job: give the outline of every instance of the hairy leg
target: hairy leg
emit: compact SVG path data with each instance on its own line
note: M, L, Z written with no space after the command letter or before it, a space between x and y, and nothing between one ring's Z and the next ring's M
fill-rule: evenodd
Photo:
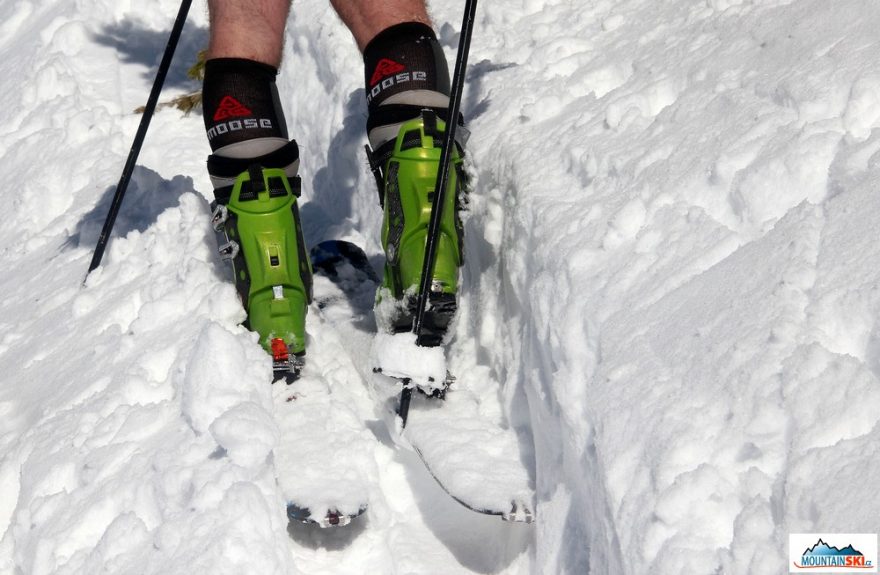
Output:
M209 0L210 24L210 38L207 58L243 58L257 61L278 68L281 62L284 30L290 7L290 0Z
M367 44L380 32L396 24L407 22L419 22L430 26L431 22L427 13L424 0L331 0L332 5L352 33L360 50L363 51Z

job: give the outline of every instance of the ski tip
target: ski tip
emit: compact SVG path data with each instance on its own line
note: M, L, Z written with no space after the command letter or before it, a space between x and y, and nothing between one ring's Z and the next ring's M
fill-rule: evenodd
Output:
M339 240L328 240L315 245L310 251L310 257L313 268L324 273L329 277L333 278L337 276L337 268L344 263L348 263L354 268L364 274L374 283L380 283L380 278L373 269L365 252L358 246L350 242Z
M360 507L356 513L350 514L341 513L335 509L329 509L323 516L315 515L307 508L300 507L292 503L288 503L287 508L287 513L289 521L318 526L323 529L329 528L342 527L348 525L355 519L365 513L367 506Z
M430 464L426 461L423 453L416 445L412 445L413 449L425 466L427 470L437 483L451 498L464 507L472 511L485 515L499 517L503 520L508 522L530 524L534 522L535 516L532 506L521 499L511 499L508 510L501 509L502 505L483 506L456 495L441 481L431 468Z
M519 501L512 501L510 511L501 514L504 521L530 524L534 522L534 513L529 506Z

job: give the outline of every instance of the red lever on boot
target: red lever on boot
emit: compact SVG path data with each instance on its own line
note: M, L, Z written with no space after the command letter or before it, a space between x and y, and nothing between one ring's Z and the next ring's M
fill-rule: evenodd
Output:
M288 347L285 343L282 338L276 338L271 340L271 346L273 358L276 361L286 361L288 358Z

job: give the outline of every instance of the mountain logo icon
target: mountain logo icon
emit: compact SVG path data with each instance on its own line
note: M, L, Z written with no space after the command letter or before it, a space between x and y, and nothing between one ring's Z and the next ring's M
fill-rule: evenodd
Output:
M373 86L381 80L386 77L406 70L405 66L395 61L383 57L378 63L372 76L370 81L370 85Z
M857 556L863 556L863 553L855 550L851 544L842 549L831 546L825 542L821 538L813 546L805 550L802 555L806 556L810 555Z
M213 117L215 122L237 117L245 117L253 115L253 112L232 96L227 95L223 97Z

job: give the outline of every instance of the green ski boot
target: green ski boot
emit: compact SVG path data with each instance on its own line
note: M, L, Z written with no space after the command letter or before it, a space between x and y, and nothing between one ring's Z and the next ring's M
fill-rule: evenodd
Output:
M274 380L285 379L290 383L300 374L305 352L305 320L312 289L312 272L301 230L297 198L300 194L300 179L296 174L298 163L298 150L295 142L291 141L279 150L255 159L236 159L213 155L208 158L208 169L215 184L215 200L212 204L212 225L218 236L219 250L222 258L231 262L237 290L247 313L246 327L258 333L260 345L273 356Z
M419 288L445 125L431 110L423 110L420 117L403 123L396 138L373 151L367 148L371 166L376 177L384 213L382 243L386 257L383 284L377 295L377 304L383 304L382 298L391 296L396 311L386 320L395 334L412 330L416 309L417 292ZM463 146L457 143L451 157L448 187L442 214L440 237L425 317L422 341L427 346L440 345L456 309L460 267L463 263L461 209L465 201L466 185L463 167Z

